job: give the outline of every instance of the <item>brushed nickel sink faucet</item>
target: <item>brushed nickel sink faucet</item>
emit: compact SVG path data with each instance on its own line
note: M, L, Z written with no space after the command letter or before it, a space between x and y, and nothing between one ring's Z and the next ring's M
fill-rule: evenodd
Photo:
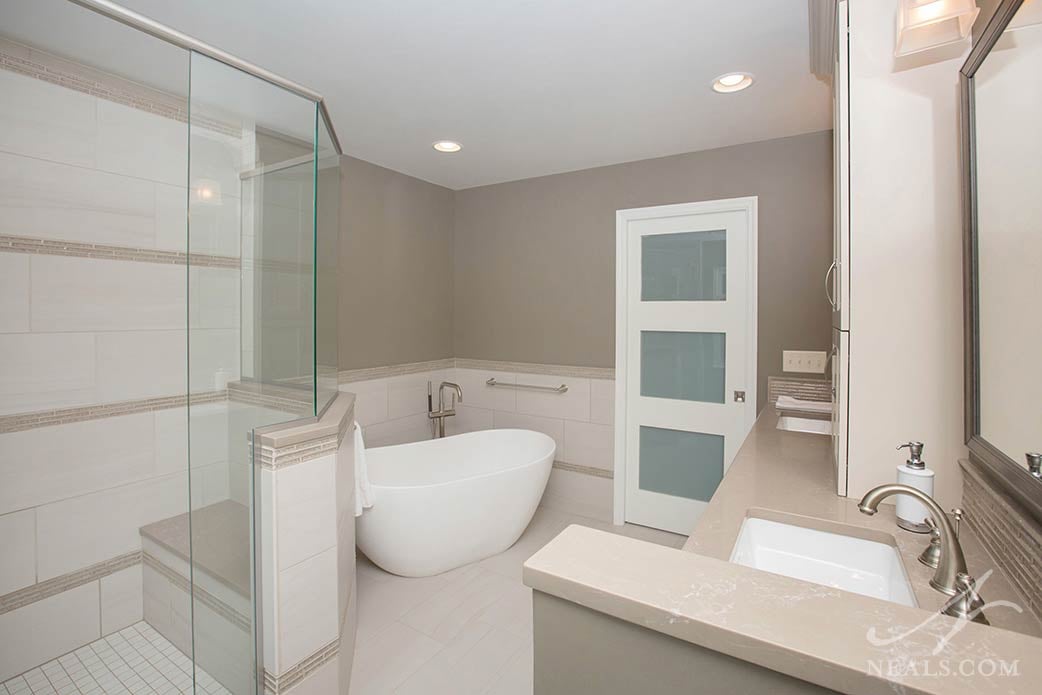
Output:
M931 526L935 528L939 536L939 549L935 573L929 582L932 587L945 594L955 597L947 602L942 612L953 617L968 618L978 622L988 623L981 612L983 602L976 590L975 580L968 574L965 558L957 534L945 512L933 498L917 489L906 485L893 483L878 486L867 492L858 505L858 510L867 515L875 515L881 501L895 494L904 494L912 496L926 506L931 515Z
M434 427L434 437L439 438L445 437L445 418L455 416L455 407L457 402L463 403L463 393L460 385L452 382L441 382L438 392L438 411L433 411L432 382L428 381L428 419L435 420ZM446 410L444 400L444 393L446 388L451 389L450 398L450 407Z

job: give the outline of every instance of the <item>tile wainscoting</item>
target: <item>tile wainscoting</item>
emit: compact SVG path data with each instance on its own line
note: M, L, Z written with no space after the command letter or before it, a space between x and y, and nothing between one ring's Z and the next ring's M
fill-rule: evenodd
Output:
M340 372L341 390L356 394L356 418L362 427L367 446L378 447L429 439L433 435L427 415L427 381L433 382L436 401L440 381L458 382L463 389L464 401L456 407L457 415L446 422L446 434L501 428L520 428L543 432L555 440L557 447L555 465L542 502L545 507L604 521L612 520L614 449L614 369L487 361L451 358L442 360ZM564 394L487 386L486 381L491 378L502 384L567 385L569 390Z

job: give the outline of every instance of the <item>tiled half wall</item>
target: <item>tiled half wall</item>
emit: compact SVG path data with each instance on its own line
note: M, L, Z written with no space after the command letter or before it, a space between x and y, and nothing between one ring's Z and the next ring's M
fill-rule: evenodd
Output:
M461 384L464 402L456 406L456 416L446 420L447 435L497 428L520 428L543 432L555 440L557 447L554 467L542 502L544 506L604 521L612 520L614 449L614 369L455 359L437 361L341 372L341 390L356 394L356 418L362 427L367 447L377 447L429 439L433 435L427 413L427 381L433 382L436 409L438 384L444 380ZM499 383L569 387L564 394L487 386L486 381L492 377Z

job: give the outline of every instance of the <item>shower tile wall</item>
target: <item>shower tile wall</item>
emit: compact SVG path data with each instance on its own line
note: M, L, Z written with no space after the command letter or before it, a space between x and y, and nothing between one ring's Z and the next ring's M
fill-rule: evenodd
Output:
M141 619L141 569L133 554L140 552L139 526L186 511L188 502L185 389L186 286L184 257L156 252L185 252L187 126L184 122L79 90L53 84L54 73L41 78L12 71L13 59L29 54L25 48L0 39L0 251L0 643L19 647L0 652L0 681ZM221 368L234 379L239 373L238 235L237 205L221 205L193 216L193 251L221 256L190 271L190 290L221 297L190 318L199 348L194 353L192 392L214 392L214 374ZM225 404L213 393L213 402L194 409L214 426L208 431L201 416L192 436L216 438L209 460L193 460L194 503L213 503L229 497ZM212 146L239 153L243 143L226 133L213 133ZM126 556L133 565L112 573L92 566ZM116 415L100 417L88 409L99 404L117 404ZM234 196L239 188L236 178L224 175L223 196ZM50 410L46 426L31 425L24 416ZM94 245L98 248L41 244L39 240Z
M429 371L342 383L340 389L356 394L356 419L362 425L366 445L376 447L423 440L432 437L426 411L427 381L433 382L437 408L437 385L444 380L456 382L463 388L464 403L456 406L457 416L447 419L446 432L452 434L496 428L522 428L542 432L553 438L557 445L555 467L542 502L543 506L600 520L611 521L613 486L611 477L614 465L614 379L499 371L464 367L448 367ZM484 382L493 377L499 382L554 386L568 385L567 393L558 394L490 387Z

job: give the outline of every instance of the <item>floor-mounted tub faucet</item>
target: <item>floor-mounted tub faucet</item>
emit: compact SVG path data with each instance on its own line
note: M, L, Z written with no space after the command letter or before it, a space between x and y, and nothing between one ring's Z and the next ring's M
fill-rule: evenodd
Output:
M439 438L445 437L445 418L455 415L456 402L463 403L463 394L461 386L452 382L441 382L438 392L438 411L433 411L433 403L432 382L428 381L428 419L435 420L434 427L434 437ZM451 389L450 400L451 406L446 410L444 402L444 393L446 388Z

